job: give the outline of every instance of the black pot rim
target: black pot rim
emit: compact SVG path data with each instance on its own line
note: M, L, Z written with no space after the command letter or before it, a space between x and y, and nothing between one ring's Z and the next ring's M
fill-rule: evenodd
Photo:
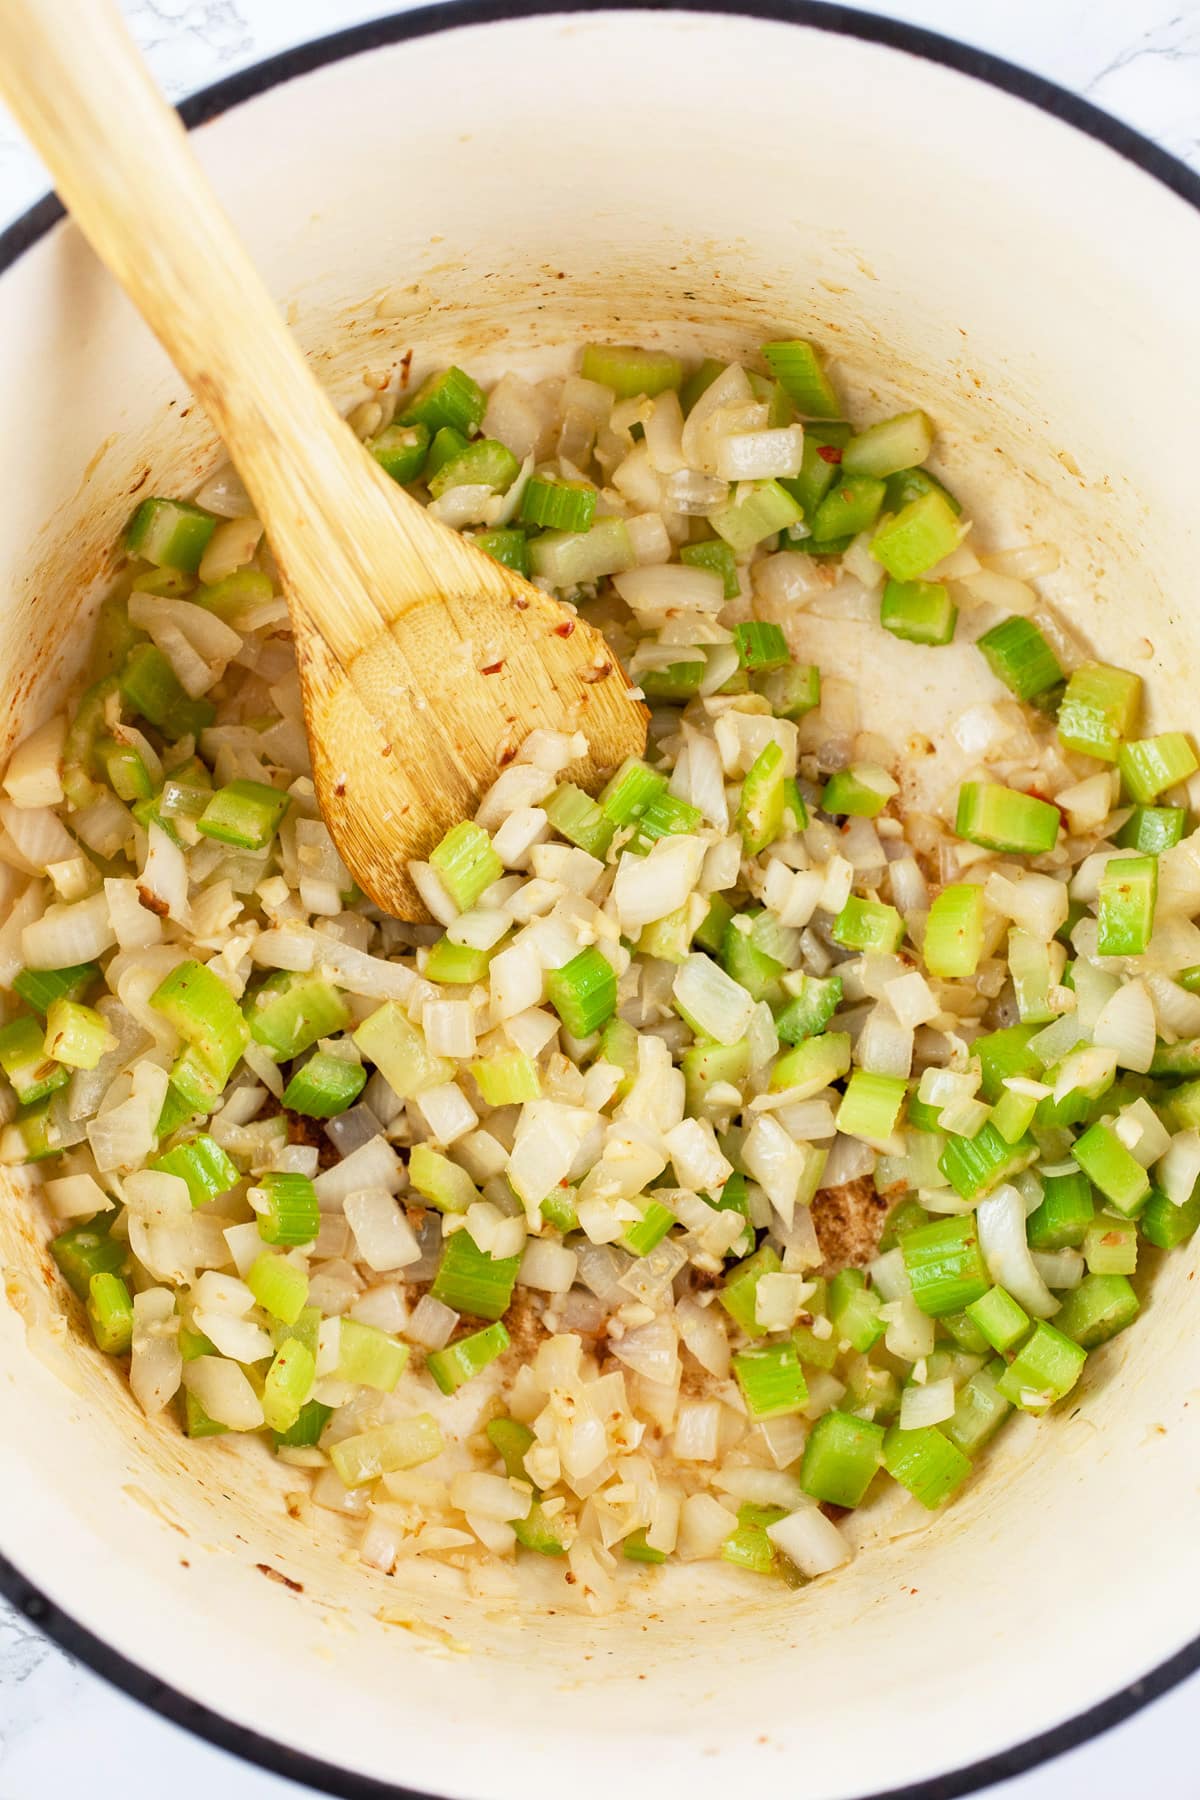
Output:
M1080 131L1122 157L1200 212L1200 175L1129 126L1049 80L987 52L910 24L823 0L443 0L374 20L300 44L204 88L183 101L178 111L191 130L287 81L360 53L457 28L559 14L622 11L714 13L798 25L908 53L988 84ZM341 1769L219 1715L124 1657L56 1605L0 1554L0 1593L44 1635L119 1690L205 1741L285 1779L348 1800L449 1800ZM1105 1733L1200 1669L1200 1635L1139 1680L1046 1732L951 1772L866 1797L861 1800L953 1800L1023 1773ZM0 234L0 276L65 215L58 198L48 193Z

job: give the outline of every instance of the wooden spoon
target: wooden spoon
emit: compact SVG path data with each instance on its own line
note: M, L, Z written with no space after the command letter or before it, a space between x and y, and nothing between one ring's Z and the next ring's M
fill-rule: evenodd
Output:
M163 102L110 0L91 0L63 11L45 0L4 0L0 7L0 93L51 171L60 194L92 246L137 306L218 428L265 528L291 612L318 800L343 859L362 889L385 911L412 920L428 917L407 873L407 861L425 856L449 827L473 812L481 795L533 727L586 734L588 750L564 776L593 789L604 771L644 748L647 716L600 633L438 521L390 479L336 413L316 381L197 164L177 115Z

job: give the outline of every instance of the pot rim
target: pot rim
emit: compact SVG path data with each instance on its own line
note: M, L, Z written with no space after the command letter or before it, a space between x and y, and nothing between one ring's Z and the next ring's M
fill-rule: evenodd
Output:
M293 46L192 93L177 108L186 128L192 130L292 79L365 52L459 28L556 15L613 12L675 12L725 15L806 27L921 57L1027 103L1112 150L1200 213L1200 174L1138 131L1051 80L989 52L921 27L827 0L438 0L401 13L386 15ZM53 1602L0 1551L0 1594L40 1632L120 1691L203 1740L284 1779L348 1800L450 1800L350 1771L281 1743L214 1711L126 1658ZM1111 1730L1200 1669L1200 1634L1137 1681L1047 1731L953 1771L867 1796L860 1800L954 1800L1030 1770ZM66 215L55 193L46 193L0 234L0 278Z

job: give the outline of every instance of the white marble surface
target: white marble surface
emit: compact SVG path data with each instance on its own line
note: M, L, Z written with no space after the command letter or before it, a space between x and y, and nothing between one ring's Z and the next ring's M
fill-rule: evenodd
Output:
M287 1800L303 1790L235 1761L152 1715L73 1662L0 1605L0 1800L57 1800L85 1781L94 1800L116 1800L134 1770L178 1800L200 1800L216 1791L223 1800ZM955 35L1026 65L1085 95L1200 167L1200 0L875 0L875 9ZM160 80L174 98L292 44L396 8L366 0L124 0L126 10ZM1107 1736L1035 1772L990 1790L995 1800L1102 1800L1152 1788L1157 1800L1194 1800L1193 1707L1200 1703L1199 1676ZM0 114L0 224L6 223L42 192L47 184L35 160ZM43 0L63 11L88 0Z

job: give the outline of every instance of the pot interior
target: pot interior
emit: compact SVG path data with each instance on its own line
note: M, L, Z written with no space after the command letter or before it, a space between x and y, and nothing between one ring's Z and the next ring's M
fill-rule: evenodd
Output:
M622 12L518 19L387 44L277 85L197 132L198 150L305 347L339 400L361 398L363 372L458 361L482 376L532 365L595 337L729 356L776 336L811 335L837 360L837 377L864 413L923 404L939 425L939 463L994 548L1049 539L1062 556L1043 590L1100 656L1144 673L1156 718L1187 726L1200 623L1188 597L1197 554L1189 427L1200 402L1191 299L1200 284L1200 221L1186 203L1121 156L1019 99L923 58L824 29L712 14ZM1069 1412L1011 1431L957 1504L917 1534L894 1540L868 1516L853 1566L792 1595L725 1571L673 1570L612 1617L593 1618L565 1586L471 1594L455 1572L406 1564L391 1578L355 1564L338 1520L291 1497L299 1482L255 1444L195 1443L142 1418L113 1368L75 1336L63 1345L47 1328L61 1305L40 1204L10 1177L0 1221L0 1420L9 1471L0 1493L0 1547L53 1601L133 1662L230 1719L332 1764L435 1794L512 1796L565 1769L579 1797L662 1777L705 1796L762 1770L808 1800L877 1792L967 1764L1049 1729L1140 1677L1190 1638L1200 1554L1189 1519L1200 1342L1188 1327L1196 1253L1181 1249L1153 1279L1138 1326L1095 1355ZM0 546L0 660L7 741L30 730L79 668L87 618L135 493L188 491L220 458L206 420L72 229L58 225L0 279L6 526ZM966 654L921 655L869 628L798 624L796 642L858 682L875 729L934 733L989 684Z

